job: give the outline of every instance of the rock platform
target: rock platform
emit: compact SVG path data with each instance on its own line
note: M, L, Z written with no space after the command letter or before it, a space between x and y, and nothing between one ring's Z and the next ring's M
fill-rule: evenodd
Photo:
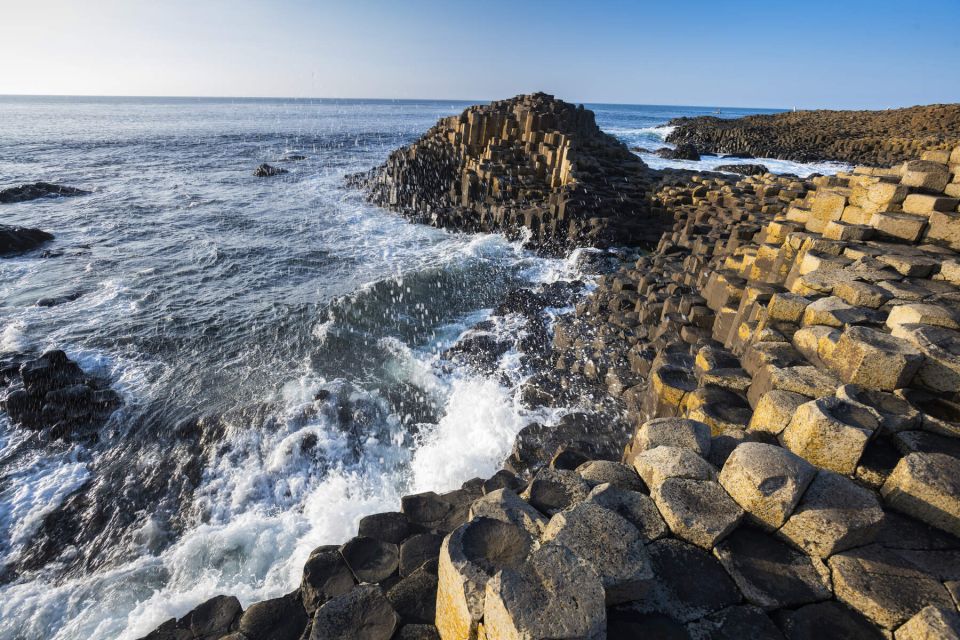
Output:
M960 142L960 103L875 111L844 111L822 110L799 111L769 115L754 115L733 119L724 119L711 116L673 119L669 124L676 127L666 140L672 143L691 146L703 153L736 154L792 160L802 162L833 161L886 167L919 157L924 150L949 151Z
M607 276L554 327L549 370L532 377L520 391L530 405L562 404L563 390L575 389L588 404L618 407L614 414L570 414L555 427L528 426L502 470L489 479L473 478L456 491L405 496L398 512L366 516L351 541L316 549L306 564L300 587L286 596L251 606L220 596L149 634L150 639L513 639L681 638L685 639L960 638L960 283L960 146L891 168L858 167L850 173L804 179L766 174L743 177L675 171L661 173L650 192L649 215L674 221L648 254Z

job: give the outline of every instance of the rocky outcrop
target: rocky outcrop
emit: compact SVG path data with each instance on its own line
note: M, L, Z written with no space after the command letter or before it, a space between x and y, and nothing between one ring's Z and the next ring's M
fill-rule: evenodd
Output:
M0 204L18 203L45 197L64 197L90 195L89 191L73 187L42 182L36 182L0 190Z
M46 232L39 229L5 225L0 225L0 256L12 255L29 251L54 238L52 234Z
M415 143L392 154L381 168L349 178L351 182L368 190L370 201L434 226L472 231L496 231L519 237L524 229L529 231L532 244L541 249L561 249L576 246L603 246L656 241L665 219L651 216L647 194L652 175L641 160L621 143L598 129L591 111L540 93L468 108L460 115L443 119Z
M254 171L253 175L256 177L271 177L288 173L286 169L275 167L266 163L261 163Z
M947 152L960 141L960 104L947 104L878 111L838 111L824 110L802 111L769 115L755 115L734 119L723 119L711 116L674 119L669 123L677 128L668 136L667 141L678 145L691 144L703 151L721 154L750 154L746 157L770 157L804 162L819 161L832 161L879 166L888 166L920 156L923 151L932 150Z
M14 424L39 433L44 440L75 440L93 437L99 428L120 404L119 395L100 381L87 374L62 351L53 350L33 359L5 361L0 366L0 403Z
M746 176L753 175L761 175L769 172L768 168L764 165L760 164L728 164L716 166L714 170L720 172L733 173Z

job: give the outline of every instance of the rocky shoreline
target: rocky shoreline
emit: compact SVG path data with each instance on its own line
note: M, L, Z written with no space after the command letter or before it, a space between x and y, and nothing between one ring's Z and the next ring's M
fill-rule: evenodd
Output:
M440 124L378 169L350 179L376 202L423 222L455 229L502 231L552 253L577 245L642 247L645 255L609 254L619 264L585 297L576 287L516 292L497 312L523 314L535 329L520 348L538 371L519 390L528 406L582 406L550 427L532 423L522 430L502 470L446 493L424 493L402 497L400 511L366 516L350 541L313 550L297 590L243 609L235 596L219 595L145 636L151 640L230 640L604 638L894 638L960 637L960 300L960 148L929 150L897 167L802 179L765 173L744 176L678 171L653 172L620 144L597 131L591 112L537 93L470 109ZM452 348L448 356L479 368L496 348L478 332ZM576 308L549 331L538 320L546 307L573 300Z
M723 119L711 116L673 119L669 124L676 127L667 138L668 142L692 147L704 153L745 155L749 157L767 157L803 162L830 161L886 167L919 157L923 151L939 150L947 153L960 142L960 104L920 106L882 111L840 111L822 110L802 111L769 115L754 115L733 119Z

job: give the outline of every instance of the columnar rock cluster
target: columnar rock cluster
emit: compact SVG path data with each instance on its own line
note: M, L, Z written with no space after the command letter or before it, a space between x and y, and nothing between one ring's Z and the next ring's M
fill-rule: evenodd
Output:
M393 153L381 168L351 178L368 189L371 201L436 226L473 231L502 231L514 235L528 229L533 244L540 248L554 249L582 245L601 246L645 239L655 241L662 228L649 214L647 191L651 176L643 162L614 138L599 130L590 111L539 93L469 108L460 115L443 119L414 144Z
M354 539L313 551L296 592L242 610L236 599L218 597L152 633L150 639L463 639L742 638L803 640L836 637L905 640L960 637L960 201L959 147L885 170L858 166L852 173L806 180L767 174L736 178L718 174L664 173L650 210L676 220L654 251L609 276L554 329L551 371L532 377L521 391L528 404L562 404L575 392L590 406L613 400L623 408L619 421L572 413L554 427L526 427L504 469L489 479L473 479L451 493L404 496L399 512L367 516Z
M740 154L787 159L805 162L827 160L883 166L888 166L918 157L924 150L948 150L960 142L960 104L922 106L882 111L837 111L823 110L803 111L770 115L755 115L734 119L723 119L715 117L679 118L669 122L677 127L666 140L678 144L691 144L702 152Z

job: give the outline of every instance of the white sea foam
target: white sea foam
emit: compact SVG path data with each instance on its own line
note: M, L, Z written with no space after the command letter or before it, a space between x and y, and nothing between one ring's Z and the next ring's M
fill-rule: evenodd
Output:
M793 174L803 178L815 173L827 175L831 175L852 169L852 165L835 162L815 162L805 163L767 158L746 159L734 158L723 158L719 156L702 156L700 161L672 160L661 158L653 154L640 152L640 156L648 166L654 169L675 168L702 171L710 171L721 165L734 164L761 164L767 167L770 172L781 174Z

